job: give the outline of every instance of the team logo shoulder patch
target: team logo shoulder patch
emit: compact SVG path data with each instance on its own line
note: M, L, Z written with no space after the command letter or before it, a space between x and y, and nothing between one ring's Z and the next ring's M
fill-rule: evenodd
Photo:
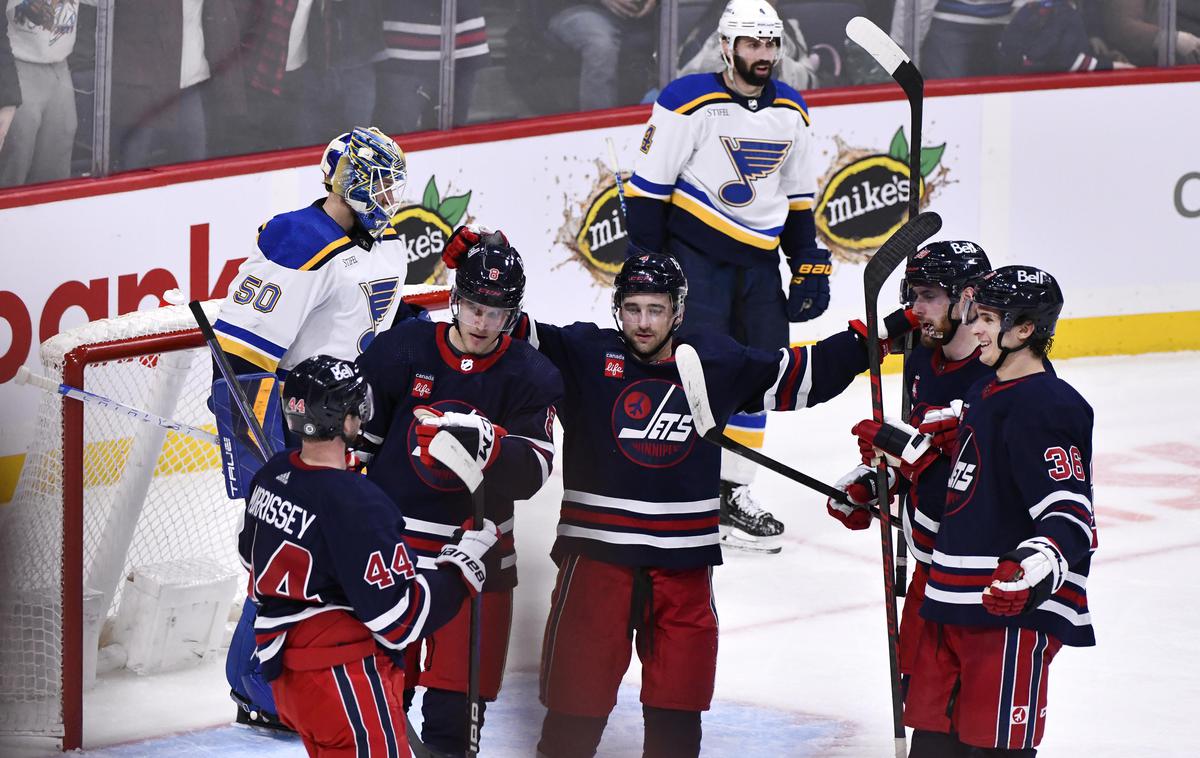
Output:
M609 351L605 354L603 375L608 378L620 379L624 378L625 356L621 353Z
M428 399L432 394L434 379L434 375L427 373L417 372L414 377L411 388L410 393L412 397L420 399Z
M647 126L641 141L640 150L643 154L647 154L651 147L656 128L653 124Z

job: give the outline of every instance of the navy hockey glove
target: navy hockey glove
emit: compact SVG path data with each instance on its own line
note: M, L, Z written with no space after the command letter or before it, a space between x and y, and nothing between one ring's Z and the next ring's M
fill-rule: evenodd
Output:
M880 358L885 357L893 352L900 341L899 339L917 327L919 323L912 309L898 309L884 318L879 333L879 342ZM868 335L866 323L859 319L849 321L848 328L856 334L865 346Z
M443 413L427 406L418 406L413 410L419 421L416 429L421 462L431 468L445 468L429 451L429 446L437 432L444 429L453 434L468 452L475 458L480 470L484 471L499 458L501 440L507 433L503 427L496 425L481 415L453 412Z
M959 425L963 404L961 400L953 400L949 407L937 407L931 408L926 411L918 428L919 432L930 436L932 445L946 455L953 456L957 450L958 434Z
M831 498L827 499L827 512L850 530L862 530L870 526L872 516L867 506L873 504L878 505L876 470L865 465L859 465L836 482L834 486L846 494L852 505L848 506ZM896 490L897 480L894 469L888 468L889 503Z
M482 589L489 571L495 571L498 565L497 553L491 549L498 543L500 536L499 530L491 519L485 519L483 529L479 530L460 529L456 531L452 542L445 544L435 559L437 565L448 564L458 569L462 574L472 596L478 594Z
M991 585L983 590L982 602L986 610L994 615L1007 616L1017 615L1031 611L1039 606L1061 587L1065 580L1067 565L1065 558L1052 541L1042 537L1036 537L1019 543L1016 549L1000 557L998 566L993 573Z
M898 467L902 476L911 481L936 459L938 452L933 446L929 437L921 434L908 424L892 419L886 419L882 423L871 420L862 420L850 430L858 439L863 464L874 467L882 457L890 466Z
M447 269L455 269L466 256L468 251L489 235L498 235L500 242L507 245L508 241L503 232L498 230L493 232L483 227L465 225L457 228L447 242L442 253L442 260Z
M792 267L792 274L787 302L787 314L790 322L804 322L820 316L828 306L830 298L830 289L829 276L832 272L831 255L828 250L814 248L791 259Z

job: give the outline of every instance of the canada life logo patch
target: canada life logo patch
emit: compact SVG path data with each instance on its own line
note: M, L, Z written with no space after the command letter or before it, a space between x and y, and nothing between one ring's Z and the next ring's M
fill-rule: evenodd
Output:
M686 458L695 442L692 419L685 395L680 385L661 379L646 379L634 383L625 389L614 402L612 414L612 427L615 442L623 455L639 465L650 468L664 468L676 465Z
M434 382L434 375L425 373L417 373L414 377L410 393L412 397L420 399L427 399L431 396Z
M612 352L607 352L604 361L604 369L603 373L605 377L620 379L624 377L625 358L623 354Z

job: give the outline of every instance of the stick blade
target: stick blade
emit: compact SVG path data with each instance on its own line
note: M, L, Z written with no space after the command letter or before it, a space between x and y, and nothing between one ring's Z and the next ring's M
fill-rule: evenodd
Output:
M915 252L923 242L938 232L943 224L941 218L936 212L928 211L919 214L907 222L887 239L865 266L864 275L864 289L869 303L875 301L884 283L899 264Z
M910 58L898 44L883 30L872 21L862 16L856 16L847 23L846 33L849 38L863 49L892 76L904 62L910 62Z
M712 412L701 361L694 347L684 343L675 350L675 361L685 395L693 417L693 423L699 436L704 437L717 426Z
M469 490L473 493L478 489L483 480L483 472L477 461L454 435L445 430L441 430L434 437L429 446L429 451L432 456L452 471L462 480Z

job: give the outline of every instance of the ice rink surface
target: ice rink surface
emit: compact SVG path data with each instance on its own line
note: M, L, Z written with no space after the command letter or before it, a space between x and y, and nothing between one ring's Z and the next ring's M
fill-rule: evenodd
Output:
M1059 374L1078 389L1095 409L1095 499L1100 545L1088 587L1098 647L1064 649L1051 668L1048 723L1039 755L1096 758L1196 755L1200 739L1191 720L1200 710L1200 646L1196 646L1200 587L1193 577L1200 558L1200 399L1194 385L1200 376L1200 352L1075 360L1056 363ZM823 498L767 471L755 483L758 498L787 524L781 555L727 554L715 577L721 632L715 703L704 719L704 756L827 756L856 758L893 755L878 531L849 532L825 514ZM230 725L233 714L220 662L189 671L143 679L125 672L105 676L85 698L84 755L111 758L151 756L304 756L300 742ZM507 679L499 701L488 710L482 756L531 758L543 713L536 697L536 670L554 570L548 556L563 482L557 474L534 500L519 505L516 527L520 577ZM871 411L867 380L861 377L840 397L818 408L770 417L766 453L831 483L856 463L857 449L848 429ZM635 658L599 753L606 758L640 755L639 672ZM898 376L884 377L887 408L898 408ZM0 755L42 755L46 751L27 744L20 748L0 745Z

